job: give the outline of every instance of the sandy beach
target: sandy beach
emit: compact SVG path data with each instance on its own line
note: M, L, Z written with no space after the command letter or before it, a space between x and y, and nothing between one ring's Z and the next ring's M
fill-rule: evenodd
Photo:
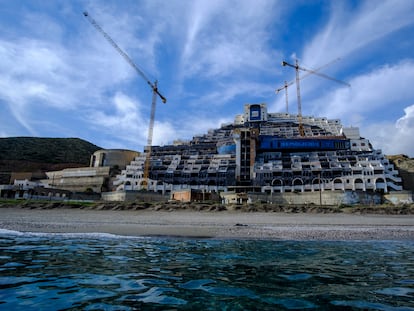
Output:
M300 240L414 240L414 215L383 215L329 214L299 213L295 214L268 212L250 212L228 211L215 212L199 211L155 211L151 210L123 211L85 209L73 208L39 209L29 209L17 207L0 208L0 229L12 230L25 232L68 233L105 233L129 236L160 236L210 238L238 238L261 239Z

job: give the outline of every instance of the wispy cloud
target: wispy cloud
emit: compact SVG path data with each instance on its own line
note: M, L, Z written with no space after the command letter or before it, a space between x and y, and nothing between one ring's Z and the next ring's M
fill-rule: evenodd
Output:
M260 1L253 7L249 1L237 1L230 3L218 1L196 1L189 5L169 4L161 6L151 15L168 17L158 23L142 17L154 11L154 4L150 3L139 6L132 6L132 12L92 3L76 12L72 8L60 13L80 19L77 26L81 35L65 42L65 31L57 17L26 11L21 28L30 29L31 38L21 37L17 40L4 41L0 53L3 60L1 67L8 75L0 79L3 91L0 96L8 103L17 121L32 135L37 135L36 126L42 123L42 115L38 107L49 107L58 111L87 111L87 119L91 128L96 126L94 120L99 120L101 131L107 133L115 140L131 141L135 145L144 144L148 126L148 107L137 104L140 99L120 95L125 86L138 77L136 73L82 15L81 11L86 10L118 44L139 66L151 70L155 75L159 69L156 63L160 41L164 31L176 38L183 38L173 48L183 54L177 74L190 80L196 76L200 80L215 76L207 88L197 94L198 104L206 103L220 106L242 94L256 94L263 93L264 86L236 73L251 72L252 77L268 70L268 64L274 61L271 56L273 52L267 43L271 33L266 29L274 22L272 10L274 3ZM220 119L212 118L210 109L210 115L199 114L210 121L189 122L198 126L183 127L177 120L156 120L154 132L154 143L170 141L181 136L188 137L195 133L201 133L214 125L219 125ZM190 89L191 85L182 80L177 87ZM43 29L51 29L50 33L37 31L34 24ZM188 27L173 27L186 20ZM168 16L172 9L182 17ZM144 82L137 89L146 91ZM86 117L82 114L78 116L79 123ZM225 121L234 118L233 113ZM115 125L122 130L114 131ZM124 133L130 133L125 139Z
M413 95L408 83L414 79L411 37L404 30L414 28L414 1L361 1L307 2L306 7L317 8L319 16L303 16L303 3L289 3L285 1L251 0L139 1L73 1L67 2L38 2L35 6L25 2L12 1L0 8L0 101L4 114L0 116L0 135L35 135L76 136L87 139L103 147L131 148L139 150L146 144L152 92L135 71L81 14L86 10L151 79L159 79L161 92L169 100L164 107L158 99L153 144L167 143L179 138L188 138L232 121L235 115L242 112L244 102L268 102L270 112L285 110L284 96L274 94L274 90L287 78L294 78L294 70L288 72L279 65L283 55L297 54L304 67L316 68L339 56L342 60L329 67L328 74L351 83L353 88L344 88L322 78L309 78L301 84L303 113L342 119L343 125L361 125L361 134L381 143L380 129L368 134L378 124L401 133L411 130ZM290 90L290 112L296 111L295 87ZM395 55L395 48L402 50L406 53ZM390 144L386 152L395 152Z
M376 42L390 35L394 32L402 28L414 24L414 2L410 1L390 0L380 2L368 1L360 2L355 10L348 7L349 3L337 1L331 3L330 18L328 23L305 47L303 53L303 62L311 66L324 63L328 59L332 59L337 57L341 57L345 60L352 55L352 61L346 64L349 64L361 57L365 58L371 54L366 51L362 52L363 49L370 49L374 48L378 49Z
M359 75L365 75L368 68L370 71L402 61L396 57L382 59L381 55L390 53L390 44L395 44L394 40L397 31L409 26L414 27L414 1L389 0L380 2L366 1L357 3L355 8L349 7L349 3L345 1L335 1L330 4L328 23L305 45L303 50L298 56L304 67L312 69L327 64L331 59L342 58L327 69L330 76L346 82L357 79ZM342 86L326 79L314 77L301 84L301 95L313 99L318 97L325 91L329 91L334 88L341 88ZM353 94L364 92L364 88L359 88L351 83ZM405 41L407 37L401 37L399 43ZM280 99L277 107L281 106Z
M182 75L187 78L197 75L205 78L234 77L241 73L251 72L253 76L256 69L263 73L273 61L272 56L273 51L267 42L272 38L268 29L275 21L276 3L267 1L259 1L252 5L250 1L194 1L187 13L188 30L182 53Z
M68 97L62 98L60 91L67 82L67 75L69 71L64 61L61 57L60 49L52 44L32 39L23 38L13 43L4 41L0 41L0 56L4 61L0 63L0 70L6 74L0 76L0 86L1 88L0 97L13 113L16 120L32 134L36 133L31 124L33 120L31 113L39 105L43 105L65 109Z
M43 28L49 28L53 32L35 33L30 37L22 36L15 40L1 41L0 48L0 70L6 74L0 76L0 98L9 108L17 122L26 129L29 135L39 135L38 127L43 123L42 119L47 115L44 111L54 109L56 122L69 112L76 115L78 111L96 106L103 110L106 105L106 96L110 90L114 90L114 85L124 83L131 79L136 73L117 55L113 48L98 42L99 34L95 33L88 38L88 30L85 35L77 38L71 42L66 42L62 36L64 32L56 20L43 15L31 13L25 17L23 25L29 29L35 24ZM85 28L93 30L90 25L85 24ZM78 113L79 122L83 115ZM82 21L81 11L78 19ZM82 135L79 131L76 135ZM67 132L71 132L68 128Z

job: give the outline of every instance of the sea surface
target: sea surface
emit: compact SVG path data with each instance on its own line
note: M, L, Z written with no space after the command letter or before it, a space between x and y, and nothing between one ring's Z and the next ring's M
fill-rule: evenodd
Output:
M305 310L414 310L414 241L304 241L197 239L127 237L102 234L33 234L2 230L0 234L0 310Z

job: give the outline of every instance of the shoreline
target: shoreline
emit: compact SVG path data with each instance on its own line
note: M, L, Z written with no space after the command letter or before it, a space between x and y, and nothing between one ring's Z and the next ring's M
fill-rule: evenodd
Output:
M303 213L257 212L223 211L217 212L186 210L162 211L146 210L105 210L82 208L59 208L47 209L12 207L1 207L0 212L0 229L12 230L21 232L64 233L104 233L122 236L197 238L240 239L308 240L414 240L414 216L408 215L394 215L333 213L327 214Z

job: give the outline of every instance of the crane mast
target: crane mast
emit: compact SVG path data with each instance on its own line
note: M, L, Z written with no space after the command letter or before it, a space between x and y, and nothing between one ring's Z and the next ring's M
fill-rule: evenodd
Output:
M150 158L152 150L152 146L153 132L155 116L155 109L157 96L157 92L153 91L152 98L152 102L150 116L150 121L148 129L147 143L146 152L146 158L144 166L144 182L145 182L144 186L147 191L148 187L149 172L150 166ZM156 89L157 87L157 81L155 81L154 85Z
M297 91L298 116L299 129L299 133L301 137L305 136L304 129L302 121L302 109L300 91L300 83L299 70L305 71L309 74L314 74L319 76L333 81L339 83L343 84L349 87L351 86L350 84L336 79L324 74L319 73L315 70L312 70L304 68L300 66L299 65L298 61L296 58L295 64L290 64L285 61L282 61L282 66L287 66L291 67L295 69L296 77L295 79ZM284 89L285 87L287 91L288 84L285 83ZM278 89L279 91L284 88L280 88L282 89ZM327 65L323 66L324 67Z
M117 51L126 61L130 66L134 68L137 73L145 80L152 90L152 100L150 116L148 132L147 141L147 145L145 149L146 153L146 158L144 168L144 187L148 190L148 183L150 163L150 159L152 147L153 132L155 116L156 103L157 97L160 97L163 103L166 103L166 99L158 90L158 83L156 80L153 84L144 73L132 60L117 44L87 12L83 12L84 15L88 20L105 38Z
M300 136L305 136L303 124L302 119L302 109L300 93L300 85L299 80L300 82L299 73L299 68L298 61L296 58L295 65L296 79L297 97L298 111L299 131Z

